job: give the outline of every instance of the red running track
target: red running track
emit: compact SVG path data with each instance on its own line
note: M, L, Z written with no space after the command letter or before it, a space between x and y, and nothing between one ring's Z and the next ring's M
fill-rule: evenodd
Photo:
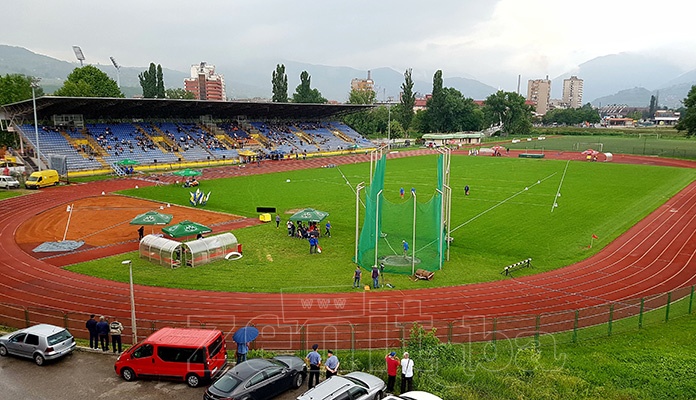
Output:
M216 327L228 332L251 322L262 330L255 346L276 349L305 349L309 342L319 342L325 348L372 348L397 346L412 322L421 322L427 327L436 327L441 338L448 334L456 342L491 339L495 317L497 338L529 334L540 322L542 331L549 332L572 329L576 309L580 310L579 327L605 322L608 305L612 303L615 318L636 314L638 298L652 296L654 307L661 305L660 294L696 285L696 181L597 254L586 260L558 270L517 279L460 286L406 291L395 290L330 294L227 293L135 286L139 337L162 325ZM84 322L90 313L118 316L125 326L131 326L128 285L69 272L24 252L14 241L14 231L25 221L44 210L81 198L149 183L126 179L55 188L0 202L0 275L0 322L12 326L23 326L26 320L66 325L78 336L85 337ZM238 168L232 167L205 170L204 177L243 175L366 161L365 154L330 158L273 162L257 167ZM678 160L665 160L648 157L620 156L622 162L658 164L694 168L696 163ZM123 250L115 246L92 253L94 258ZM548 158L581 159L576 153L558 153ZM391 158L432 152L422 151L391 154Z

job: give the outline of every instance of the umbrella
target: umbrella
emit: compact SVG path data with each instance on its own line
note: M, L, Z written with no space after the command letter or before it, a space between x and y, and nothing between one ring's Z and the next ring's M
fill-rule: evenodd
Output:
M329 215L329 213L317 210L311 208L307 208L294 214L289 219L293 221L314 222L320 222Z
M203 174L199 171L194 170L187 168L186 169L173 172L172 174L184 177L185 177L199 176Z
M195 235L208 233L212 232L212 229L206 226L192 221L185 220L174 225L162 228L163 232L174 238L177 238Z
M136 160L131 159L125 158L127 159L123 159L117 162L118 165L125 165L123 166L130 165L136 165L141 164Z
M149 211L136 217L129 223L132 225L166 225L170 223L174 215L169 214L165 214L154 211Z
M235 332L233 336L233 340L237 343L248 343L254 340L258 337L259 332L257 328L252 326L244 326Z

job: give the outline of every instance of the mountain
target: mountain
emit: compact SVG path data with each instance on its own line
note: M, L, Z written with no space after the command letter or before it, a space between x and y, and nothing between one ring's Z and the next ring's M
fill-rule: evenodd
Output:
M611 95L600 97L591 102L592 104L597 107L605 105L624 104L630 107L648 107L650 103L650 99L653 94L653 92L641 87L637 87L635 88L623 90Z
M59 60L35 53L23 48L4 45L0 45L0 74L18 73L41 78L41 85L46 93L51 93L61 87L66 77L80 64ZM270 98L272 94L271 77L278 60L257 59L255 60L243 60L230 64L216 64L216 71L225 76L228 97L235 99ZM351 80L355 78L366 78L368 71L348 67L317 65L285 60L279 62L285 65L288 78L288 90L290 97L300 82L299 77L302 71L308 71L311 77L311 86L319 90L325 98L342 102L348 101ZM391 100L398 101L401 85L404 79L403 73L389 68L376 68L371 71L371 76L374 81L378 101ZM474 79L459 77L450 77L443 80L445 86L456 88L465 96L475 99L483 99L497 90ZM120 82L122 91L128 98L142 93L137 76L149 67L120 67ZM184 79L188 77L190 73L163 68L164 81L167 88L182 88ZM414 80L414 90L423 95L432 92L432 81ZM117 81L117 72L113 65L92 64Z

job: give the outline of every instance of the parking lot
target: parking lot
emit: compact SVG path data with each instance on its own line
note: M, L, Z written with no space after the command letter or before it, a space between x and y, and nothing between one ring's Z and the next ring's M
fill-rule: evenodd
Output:
M153 381L144 381L126 382L116 375L113 368L116 355L87 351L75 351L73 354L55 362L50 362L41 367L35 365L31 360L9 356L0 358L0 392L3 398L21 400L120 400L129 399L150 400L161 400L175 398L185 400L192 399L201 400L206 387L190 388L183 382ZM307 389L305 384L300 389L288 392L276 399L280 400L293 400Z

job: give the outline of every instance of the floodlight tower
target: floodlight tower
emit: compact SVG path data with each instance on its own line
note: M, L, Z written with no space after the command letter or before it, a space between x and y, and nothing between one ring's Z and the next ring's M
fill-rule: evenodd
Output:
M110 59L117 71L117 85L120 90L120 66L117 62L114 57L110 57Z
M83 62L85 59L85 57L80 47L78 46L72 46L74 52L77 59L80 61L81 67L83 67Z

